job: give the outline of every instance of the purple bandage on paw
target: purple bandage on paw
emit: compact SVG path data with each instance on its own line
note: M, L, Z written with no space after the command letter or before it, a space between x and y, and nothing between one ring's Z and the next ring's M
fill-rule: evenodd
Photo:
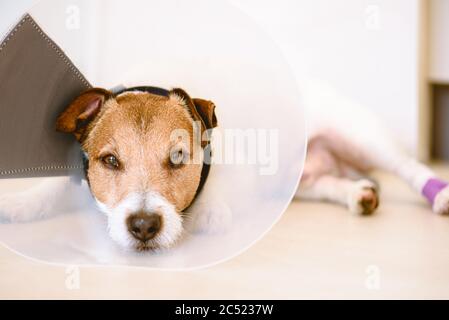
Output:
M430 178L426 183L423 189L422 188L422 193L428 200L432 205L437 194L447 186L448 186L448 183L444 181L434 178Z

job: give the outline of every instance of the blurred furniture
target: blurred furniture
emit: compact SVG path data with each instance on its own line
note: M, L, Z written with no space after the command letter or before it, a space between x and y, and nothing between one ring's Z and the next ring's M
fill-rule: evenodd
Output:
M431 0L429 6L429 13L428 17L429 21L429 66L427 79L430 90L429 108L432 116L430 126L431 130L431 156L437 159L444 160L449 160L449 0Z
M439 160L449 160L449 84L432 83L431 88L431 92L432 96L431 105L433 113L432 134L432 157Z

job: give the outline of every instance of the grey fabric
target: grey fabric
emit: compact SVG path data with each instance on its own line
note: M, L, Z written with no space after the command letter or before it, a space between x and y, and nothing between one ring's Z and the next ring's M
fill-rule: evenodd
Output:
M21 21L9 34L0 45L0 178L66 175L74 171L78 171L83 167L79 151L79 147L74 138L69 135L56 132L55 123L57 117L78 94L91 87L87 81L63 52L38 26L31 16L25 15Z

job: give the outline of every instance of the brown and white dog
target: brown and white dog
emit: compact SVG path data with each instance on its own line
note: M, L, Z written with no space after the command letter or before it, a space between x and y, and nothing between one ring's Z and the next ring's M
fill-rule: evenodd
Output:
M87 163L86 173L91 191L97 202L100 209L108 215L110 235L119 243L139 249L169 247L175 243L182 233L182 212L192 203L200 188L204 166L202 157L203 153L198 150L202 146L196 145L194 129L196 121L200 124L201 136L216 125L213 102L200 99L192 99L183 89L175 89L162 95L138 90L129 90L117 95L103 89L92 89L79 96L57 120L57 130L73 134L81 144ZM184 131L186 139L177 136L173 139L173 133Z
M183 230L183 213L190 206L190 215L195 215L195 211L210 213L210 208L201 208L201 204L191 205L204 183L209 169L203 158L207 153L209 131L217 125L213 102L201 99L193 99L182 89L167 90L149 87L147 91L136 88L116 94L104 89L95 88L83 93L73 101L57 120L56 127L58 131L73 134L80 143L85 157L86 176L91 192L99 207L108 216L108 227L110 236L124 248L141 250L172 247L180 238ZM22 194L0 195L0 217L15 222L32 220L52 214L53 208L62 192L70 192L70 182L65 178L49 178L45 183ZM204 217L203 221L211 221L210 217Z

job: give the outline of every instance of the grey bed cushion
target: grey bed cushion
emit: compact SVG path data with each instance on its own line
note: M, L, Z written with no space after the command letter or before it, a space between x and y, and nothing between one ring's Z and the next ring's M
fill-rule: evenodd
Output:
M5 38L0 45L0 178L25 177L68 175L74 171L79 172L82 167L79 147L74 138L69 135L56 132L55 127L55 121L57 117L77 95L91 87L89 83L57 45L44 33L28 13Z

